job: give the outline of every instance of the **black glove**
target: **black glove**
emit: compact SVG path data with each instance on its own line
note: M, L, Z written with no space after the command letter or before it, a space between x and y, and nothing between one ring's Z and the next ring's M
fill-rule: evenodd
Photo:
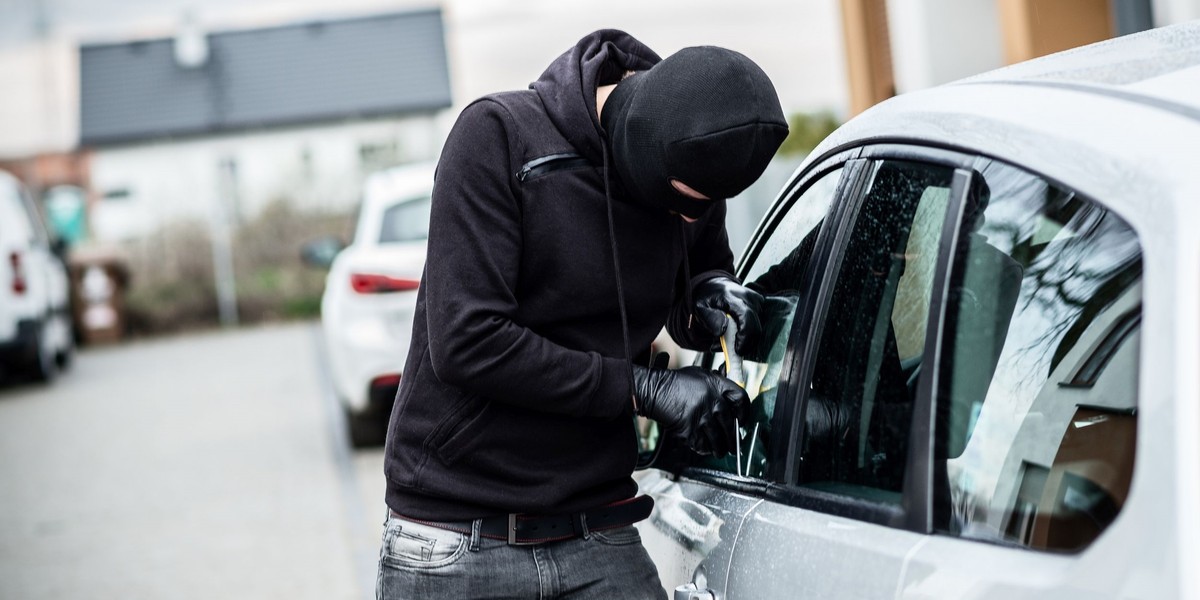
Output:
M746 360L763 363L769 362L774 352L775 360L782 360L782 352L789 336L798 301L798 296L769 296L764 296L757 312L761 327L760 335L757 340L748 339L743 347L738 350L739 355Z
M671 431L694 451L702 455L713 454L721 456L729 452L736 445L735 419L745 420L749 412L750 400L745 391L732 381L699 367L688 367L676 370L652 369L633 365L633 377L639 414L655 420L666 429Z
M706 329L715 336L723 335L726 325L726 313L732 317L738 328L735 340L735 350L742 355L758 340L761 330L760 320L758 314L763 301L762 295L742 285L735 280L724 276L719 276L696 285L692 292L695 309Z

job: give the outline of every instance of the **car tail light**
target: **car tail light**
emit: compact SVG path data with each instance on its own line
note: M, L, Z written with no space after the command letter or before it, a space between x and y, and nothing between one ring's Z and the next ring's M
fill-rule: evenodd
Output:
M14 294L19 295L23 295L27 289L27 285L23 271L22 258L20 252L12 251L9 257L12 273L12 277L11 288Z
M385 375L377 377L371 380L371 387L382 387L395 389L399 386L401 379L401 374L392 374L390 375Z
M419 286L419 280L393 277L377 274L355 273L350 276L352 289L356 292L362 294L384 293L416 290Z

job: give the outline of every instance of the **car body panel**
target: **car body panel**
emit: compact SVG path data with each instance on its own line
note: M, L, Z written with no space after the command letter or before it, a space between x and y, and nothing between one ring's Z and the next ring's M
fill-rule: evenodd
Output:
M796 508L765 500L753 510L738 536L738 545L730 570L728 591L721 597L731 600L762 598L835 598L869 600L893 596L902 577L906 559L923 540L924 536L909 531L808 510L798 517ZM747 553L740 548L772 548L773 560L765 560L762 552Z
M724 590L738 533L746 516L761 500L750 495L730 493L720 488L693 481L675 481L658 471L650 471L638 480L641 492L655 499L655 506L650 518L637 524L644 545L654 558L663 584L670 589L683 582L694 582L699 589Z

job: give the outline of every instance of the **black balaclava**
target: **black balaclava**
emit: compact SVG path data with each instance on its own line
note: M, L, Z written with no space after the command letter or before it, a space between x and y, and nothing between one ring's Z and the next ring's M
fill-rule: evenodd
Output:
M613 163L620 182L632 199L650 207L672 211L694 218L700 217L717 202L736 195L757 180L788 133L787 125L775 90L767 75L751 60L738 52L716 47L686 47L645 71L628 76L613 89L601 112L601 123L608 137ZM694 200L677 191L670 183L674 178L713 200Z

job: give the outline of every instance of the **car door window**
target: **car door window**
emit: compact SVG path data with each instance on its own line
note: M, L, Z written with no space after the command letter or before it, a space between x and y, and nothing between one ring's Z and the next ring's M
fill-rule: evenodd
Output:
M804 271L812 255L819 229L835 198L844 169L838 166L819 177L796 197L777 219L745 268L747 286L763 294L766 301L759 315L764 330L758 345L742 358L746 389L752 399L753 417L750 422L742 424L740 447L732 454L721 459L711 459L703 466L749 477L764 477L769 466L768 448L772 438L772 422L775 416L779 381L801 290L804 285ZM723 365L723 355L717 355L716 368Z
M799 482L800 487L892 505L900 505L914 404L929 315L931 291L954 170L950 167L896 160L874 163L869 185L857 213L846 220L845 231L838 236L831 292L820 328L811 380L804 407Z
M1035 176L999 162L989 162L976 174L977 185L966 205L948 290L945 333L937 397L934 452L934 527L948 534L1034 548L1069 551L1084 548L1110 524L1126 500L1133 472L1137 417L1138 351L1141 311L1141 250L1134 230L1109 210Z

